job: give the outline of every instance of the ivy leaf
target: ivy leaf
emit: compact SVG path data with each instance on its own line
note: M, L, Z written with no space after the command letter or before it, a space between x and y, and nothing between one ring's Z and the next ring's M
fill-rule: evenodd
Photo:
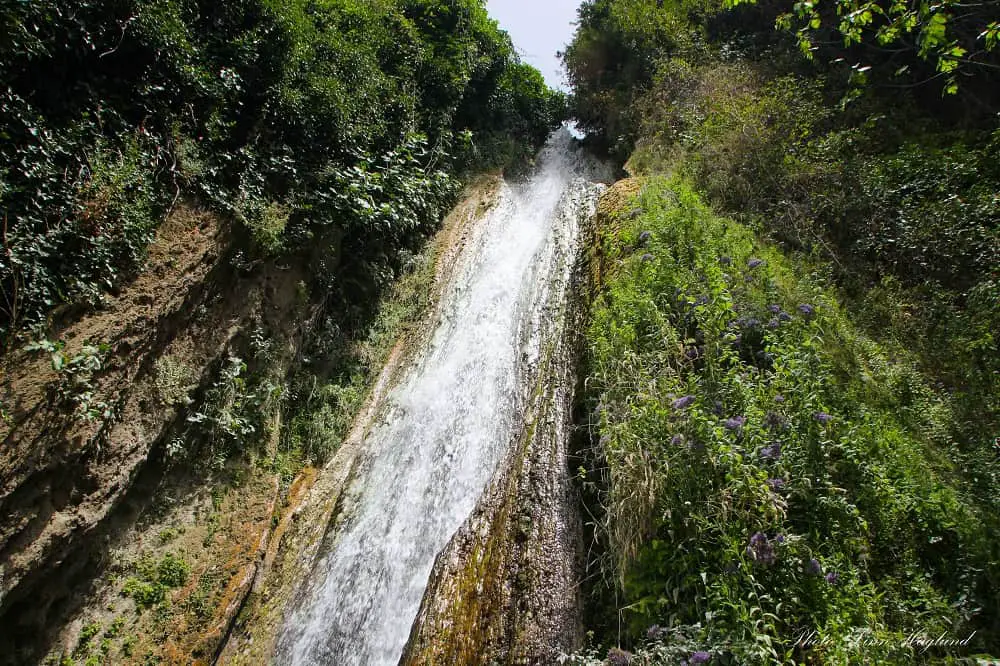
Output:
M980 34L978 35L977 39L985 40L986 50L990 51L995 48L1000 38L1000 22L993 22Z

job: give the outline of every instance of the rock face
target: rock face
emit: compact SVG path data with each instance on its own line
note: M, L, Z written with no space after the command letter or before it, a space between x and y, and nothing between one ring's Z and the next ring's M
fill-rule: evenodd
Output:
M121 641L127 630L149 645L150 654L135 654L136 661L145 657L187 662L211 655L239 604L234 603L266 540L278 491L277 475L252 471L232 494L198 476L202 470L177 470L168 465L167 446L183 431L186 402L197 397L216 380L237 339L256 322L274 332L273 370L279 375L291 365L301 332L295 294L300 274L270 267L240 277L229 262L231 235L217 216L181 205L166 218L151 249L147 269L97 309L83 314L67 312L49 328L49 339L63 341L61 371L47 351L11 351L0 362L0 400L9 416L0 426L0 663L29 663L46 655L80 653L81 625L118 621L107 641ZM177 602L193 594L203 575L213 576L212 601L194 626L182 617L137 619L106 609L132 606L132 599L122 597L122 586L139 559L169 552L180 553L190 570L190 586L176 591ZM90 366L72 375L64 369L73 359ZM232 520L222 515L230 503L239 514ZM114 652L115 662L129 662L128 654ZM232 460L226 467L232 473L241 464ZM214 522L206 526L205 511L212 513ZM156 622L160 636L147 631Z
M153 371L154 360L191 341L183 339L198 330L193 314L207 297L206 279L217 267L221 255L223 231L215 218L182 208L165 223L151 251L150 268L99 312L57 328L51 337L65 340L67 356L79 353L85 344L109 344L102 368L92 378L94 398L114 414L111 418L80 419L69 413L59 389L59 377L46 354L14 353L4 359L0 393L12 419L0 425L0 565L2 569L0 613L22 627L42 622L55 599L35 592L53 570L77 568L69 558L85 538L103 524L126 494L149 459L159 435L168 428L176 409L156 402ZM192 365L204 365L226 342L225 329L199 338L198 350L189 349Z

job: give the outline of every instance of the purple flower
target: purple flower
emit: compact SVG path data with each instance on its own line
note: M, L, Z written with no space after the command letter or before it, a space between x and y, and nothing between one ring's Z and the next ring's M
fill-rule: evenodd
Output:
M809 317L813 316L815 313L815 308L810 304L799 304L798 309L804 316Z
M764 425L769 429L774 430L780 429L785 423L785 418L781 415L770 410L766 415L763 421Z
M673 401L671 406L675 409L683 409L688 407L693 404L696 398L692 395L687 395Z
M713 404L713 413L720 417L723 412L724 407L721 401L716 400Z
M646 253L642 255L641 260L643 262L649 262L653 261L654 257L652 254Z
M777 534L774 539L774 542L779 544L783 544L785 540L785 536L781 534Z
M762 448L759 452L759 454L763 459L768 460L775 461L779 459L781 454L781 447L779 442L774 442L769 445Z
M748 268L753 269L758 267L765 263L763 260L756 258L751 258L748 263Z
M776 304L772 304L767 307L768 311L769 311L774 314L778 314L782 311L780 305Z
M788 313L786 312L782 312L778 314L778 319L783 322L787 322L792 320L792 316Z
M836 572L831 572L826 574L825 579L828 584L833 585L837 585L839 578L839 574Z
M834 418L829 414L821 411L813 414L814 419L822 424L827 424Z
M785 481L780 478L772 478L774 479L769 479L765 482L770 488L771 490L776 492L782 490L785 485Z
M777 329L780 325L778 320L774 318L770 319L767 325L768 329Z
M731 265L732 261L732 259L728 256L723 256L719 258L719 263L726 266Z
M677 446L684 444L684 438L682 434L677 434L672 437L671 442L672 445Z
M744 425L746 421L746 417L742 416L735 416L726 420L724 423L725 428L731 430L740 430Z
M755 329L760 327L760 321L755 318L748 318L741 321L742 326L748 329Z
M773 547L767 536L760 532L756 532L751 538L746 550L747 556L755 562L764 565L768 565L773 564L776 560L776 556Z
M627 666L632 662L633 654L619 648L611 648L608 653L607 660L611 666Z
M695 651L689 658L689 663L694 664L702 664L710 662L711 657L710 653L706 651Z
M650 231L644 231L639 234L638 240L640 245L645 245L650 239L652 235Z
M685 356L690 360L696 360L702 356L702 350L698 347L689 347L685 352Z
M785 402L785 397L781 394L777 394L773 397L774 401L780 404Z
M806 572L810 575L816 576L821 575L823 570L821 565L817 559L814 558L809 561L806 568Z

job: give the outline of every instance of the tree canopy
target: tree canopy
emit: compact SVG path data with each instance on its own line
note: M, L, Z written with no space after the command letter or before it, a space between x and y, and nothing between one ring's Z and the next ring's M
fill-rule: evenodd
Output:
M281 246L291 253L334 226L343 230L354 257L388 256L435 221L449 196L453 175L525 161L565 115L563 96L545 87L539 74L518 59L509 36L488 16L481 0L251 0L244 2L189 0L43 0L5 3L0 13L5 38L0 48L0 207L4 219L0 265L0 338L40 322L56 304L95 300L138 268L159 218L180 197L194 197L238 219L253 236L269 212L280 210Z

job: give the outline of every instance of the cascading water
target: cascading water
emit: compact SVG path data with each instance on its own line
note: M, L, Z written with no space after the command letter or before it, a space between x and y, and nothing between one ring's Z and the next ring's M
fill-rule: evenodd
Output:
M441 295L434 331L412 365L381 406L377 423L370 429L327 551L317 562L296 606L289 614L277 647L279 664L396 665L403 653L436 557L467 518L524 425L524 410L536 361L547 340L558 332L558 302L566 298L581 218L592 212L600 187L590 182L598 167L575 147L568 130L557 131L542 151L535 175L522 185L502 185L497 205L475 226L473 238L464 246L452 281Z

